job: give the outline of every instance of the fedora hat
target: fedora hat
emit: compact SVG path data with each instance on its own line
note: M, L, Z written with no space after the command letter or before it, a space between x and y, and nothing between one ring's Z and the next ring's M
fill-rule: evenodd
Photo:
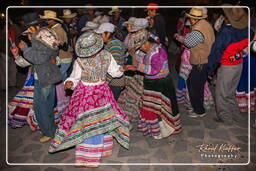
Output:
M133 25L132 26L131 32L135 32L141 30L142 29L146 29L149 25L149 23L147 19L143 18L136 18L134 21Z
M76 43L75 48L76 54L80 57L89 57L96 54L102 49L104 45L103 38L99 35L93 32L89 32L82 34L78 39Z
M94 22L88 21L85 26L85 27L82 28L81 31L94 30L98 28L99 26L99 24Z
M44 15L42 16L40 16L40 18L45 19L51 19L61 22L63 22L61 19L57 18L57 13L54 11L48 10L44 10Z
M204 12L203 8L202 8L196 7L198 8L191 8L190 12L185 14L187 15L186 16L190 18L197 19L203 19L207 18L208 15L206 14L204 14Z
M128 24L133 25L135 20L137 19L135 17L131 17L127 20L129 21L124 22L122 25L126 27L127 27Z
M63 12L63 16L60 17L63 18L73 18L78 15L76 14L78 13L72 13L71 10L67 9L64 9Z
M122 12L122 10L120 10L116 5L114 8L113 6L111 12L110 10L108 14L111 15L113 15L113 12Z
M34 25L38 24L42 22L42 19L40 19L38 14L34 12L25 14L21 17L21 19L24 23L24 27L27 28Z
M230 23L234 28L241 29L248 27L248 16L243 8L236 6L237 7L239 8L223 8L224 13L225 15L228 19ZM233 6L230 4L224 4L221 6Z

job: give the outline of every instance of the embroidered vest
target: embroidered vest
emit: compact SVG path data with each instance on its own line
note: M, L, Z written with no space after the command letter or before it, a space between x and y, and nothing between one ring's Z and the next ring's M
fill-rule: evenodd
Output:
M111 58L111 54L105 50L103 50L97 54L94 58L78 58L77 61L79 65L82 69L82 73L81 78L82 81L90 83L94 83L102 81L106 81L107 70L108 70L110 64Z

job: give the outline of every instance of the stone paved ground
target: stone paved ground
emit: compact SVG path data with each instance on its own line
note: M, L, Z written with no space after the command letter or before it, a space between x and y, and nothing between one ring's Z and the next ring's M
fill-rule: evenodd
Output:
M187 117L184 106L180 106L180 111L182 119L183 130L180 134L174 135L164 139L159 140L155 140L151 137L145 137L134 129L131 132L131 146L129 151L122 148L115 142L112 156L103 159L103 163L122 163L120 164L130 163L209 163L209 165L203 166L157 166L149 165L129 166L125 165L105 166L101 166L96 169L85 169L87 170L110 171L120 170L129 171L171 171L175 170L198 171L207 171L222 170L239 171L256 170L256 130L251 128L251 164L244 166L210 166L211 163L247 163L248 159L248 119L247 114L241 114L241 118L239 122L232 126L227 126L213 121L214 111L213 109L209 111L207 116L203 118L197 119ZM31 131L27 126L17 129L8 128L8 163L24 163L28 164L37 163L74 163L74 148L54 154L48 154L49 143L39 143L40 133ZM1 127L0 150L0 170L7 171L46 171L83 170L86 168L78 168L74 166L14 166L7 165L5 161L5 116L1 114L0 123ZM217 159L217 158L202 157L198 150L197 146L204 143L207 144L232 144L240 147L242 149L238 152L233 152L232 155L237 155L237 158L228 159L228 158ZM15 95L19 88L13 88L9 90L9 100ZM19 85L21 86L24 79L25 75L19 74ZM255 113L252 113L251 122L255 119ZM0 97L5 98L5 92L1 92ZM5 107L2 102L2 107Z

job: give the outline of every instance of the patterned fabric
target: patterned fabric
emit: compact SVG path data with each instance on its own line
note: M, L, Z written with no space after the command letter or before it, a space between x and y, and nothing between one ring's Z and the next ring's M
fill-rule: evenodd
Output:
M116 39L117 40L113 40L106 44L105 49L106 50L111 53L114 58L116 61L118 65L124 65L126 61L126 49L124 45L121 41Z
M105 46L105 50L106 50L111 53L115 60L116 60L117 64L122 66L123 65L125 64L127 59L125 46L124 45L120 40L112 40ZM108 76L109 85L112 86L118 86L120 87L125 86L125 77L123 76L120 78L111 78L111 76Z
M192 31L185 36L184 40L184 44L187 48L191 48L196 46L200 43L204 42L204 38L203 34L199 31L194 30Z
M35 35L35 39L39 41L48 47L52 49L57 50L59 45L58 40L58 38L56 32L51 29L47 28L43 27L45 28L41 28Z
M62 150L82 143L85 139L108 132L110 135L114 136L119 143L125 148L129 148L129 122L127 117L119 107L116 102L110 89L107 83L105 81L103 84L91 86L85 85L80 81L75 89L68 106L67 106L63 115L60 121L54 138L50 145L49 152L54 152Z
M105 81L107 73L108 67L109 67L111 54L104 50L101 51L101 52L97 54L94 58L81 58L77 59L79 66L83 69L81 79L83 81L92 83L101 81Z
M31 76L31 70L30 68L27 78L23 87L18 93L11 101L8 106L9 112L8 120L8 124L13 128L18 128L24 126L24 125L28 125L32 131L34 131L40 129L37 122L33 108L34 88L34 77L33 73ZM58 112L57 108L54 109L55 123L58 123L60 119L61 113Z
M243 68L239 83L237 88L236 95L236 99L241 112L245 112L248 113L248 109L252 112L256 111L255 110L256 94L256 71L255 67L256 63L256 58L251 52L250 65L250 91L248 91L248 59L249 57L247 56L243 58ZM248 106L248 100L250 97L250 106Z
M102 157L104 157L108 156L112 154L113 143L113 139L111 135L105 134L99 134L101 135L97 135L84 140L81 144L77 145L76 146L75 150L76 162L78 165L87 166L98 166L100 162Z
M140 113L140 120L138 124L138 130L145 134L149 133L154 136L158 136L161 134L160 129L159 123L155 122L158 121L157 117L165 120L167 124L175 130L172 134L181 132L181 128L180 117L177 103L176 99L175 90L170 76L166 77L161 79L144 79L144 89L142 99L142 105Z
M155 43L147 53L147 54L146 58L145 56L142 63L138 62L137 66L137 70L141 72L147 74L144 76L148 79L157 79L166 77L169 73L168 58L166 51L159 45Z
M131 122L133 121L137 121L139 118L140 108L139 110L141 103L141 97L143 93L144 85L143 87L143 82L144 76L137 74L133 75L135 76L126 76L126 86L124 90L121 93L118 99L118 103L128 117Z
M95 33L89 32L82 34L78 39L75 46L75 50L78 56L81 57L88 57L93 55L100 51L103 47L104 43L102 37L99 35Z
M181 63L179 75L185 80L187 80L190 73L192 69L192 66L189 61L190 55L190 50L189 50L186 48L185 48L182 54L181 59Z

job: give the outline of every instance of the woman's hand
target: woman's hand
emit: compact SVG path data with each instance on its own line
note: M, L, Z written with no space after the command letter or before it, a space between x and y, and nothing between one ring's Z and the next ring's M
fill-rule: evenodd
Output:
M64 89L66 90L67 89L71 89L73 86L73 82L71 81L67 81L65 84Z

